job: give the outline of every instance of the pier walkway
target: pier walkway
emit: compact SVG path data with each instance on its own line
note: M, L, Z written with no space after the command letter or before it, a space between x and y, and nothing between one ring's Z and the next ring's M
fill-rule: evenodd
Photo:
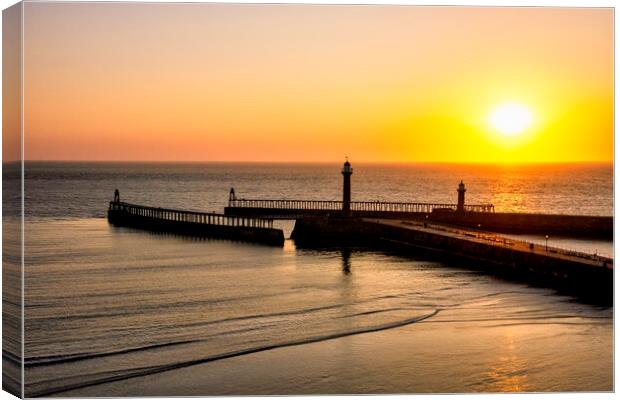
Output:
M323 215L331 213L342 212L343 208L343 201L302 200L248 199L238 199L232 196L225 210L225 215L244 215L263 216L276 219L294 219L300 217L312 215ZM350 201L350 211L354 216L383 217L392 217L396 218L408 215L414 216L428 214L438 211L456 211L459 205L450 203L435 203L360 201ZM479 212L490 213L494 212L494 206L490 204L481 204L479 205L464 205L463 211L470 212Z
M123 213L127 215L143 217L162 220L220 226L235 226L265 228L273 228L273 219L240 217L226 215L220 214L171 209L132 204L123 202L116 202L112 201L109 205L109 211Z
M240 217L219 214L163 208L132 204L118 201L110 201L108 212L108 221L114 225L134 227L161 232L166 232L225 239L255 242L280 246L284 245L284 237L282 229L273 229L273 219Z
M461 229L443 225L409 221L402 221L379 219L365 219L362 221L388 226L431 233L437 235L441 235L479 243L489 244L495 246L499 246L516 251L526 252L563 261L583 264L594 267L601 268L613 269L613 259L608 257L569 250L561 248L537 244L505 237L492 232L487 232Z

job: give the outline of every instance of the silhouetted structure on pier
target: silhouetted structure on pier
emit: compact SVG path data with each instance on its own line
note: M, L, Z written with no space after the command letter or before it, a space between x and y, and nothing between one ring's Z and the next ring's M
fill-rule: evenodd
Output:
M351 207L351 177L353 170L350 163L347 158L344 164L342 169L343 181L343 196L342 209L345 215L350 215Z
M465 210L465 194L466 190L463 181L461 180L457 190L458 196L456 212L464 212Z

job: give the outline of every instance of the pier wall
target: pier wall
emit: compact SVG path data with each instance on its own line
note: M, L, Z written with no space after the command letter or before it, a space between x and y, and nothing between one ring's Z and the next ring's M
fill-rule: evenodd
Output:
M456 262L460 265L467 264L486 270L494 274L509 276L516 279L566 289L579 294L601 296L606 302L613 294L613 263L595 262L566 257L551 252L545 253L504 244L491 242L487 243L437 232L427 229L416 229L405 226L394 226L357 219L316 217L299 219L296 223L292 237L298 247L363 246L374 248L395 250L402 254L424 255Z
M157 232L168 232L184 235L242 241L259 243L277 246L283 246L284 242L284 235L281 229L268 228L245 226L212 225L200 223L155 218L127 213L121 210L108 210L108 221L115 226L121 226L137 228Z

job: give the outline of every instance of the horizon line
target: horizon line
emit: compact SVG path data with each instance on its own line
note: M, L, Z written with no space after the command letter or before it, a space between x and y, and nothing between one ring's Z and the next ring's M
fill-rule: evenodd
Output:
M77 163L187 163L214 163L257 164L327 164L340 163L345 161L348 157L344 157L340 160L331 160L327 161L309 160L304 161L294 160L276 160L272 161L262 160L89 160L77 159L73 160L59 159L33 159L6 161L2 161L3 164L22 162ZM465 165L531 165L546 164L551 165L556 164L614 164L614 160L586 160L564 161L426 161L422 160L418 161L390 161L384 160L380 161L358 160L360 161L348 160L352 163L371 164L454 164Z

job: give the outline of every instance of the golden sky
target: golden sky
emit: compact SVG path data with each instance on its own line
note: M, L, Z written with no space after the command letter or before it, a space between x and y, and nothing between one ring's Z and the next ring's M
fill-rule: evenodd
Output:
M355 161L398 162L534 162L611 161L613 156L613 9L296 5L53 3L26 3L24 43L25 158L35 160L341 161L345 155ZM531 125L514 136L505 136L488 121L491 110L504 103L518 104L531 112Z

